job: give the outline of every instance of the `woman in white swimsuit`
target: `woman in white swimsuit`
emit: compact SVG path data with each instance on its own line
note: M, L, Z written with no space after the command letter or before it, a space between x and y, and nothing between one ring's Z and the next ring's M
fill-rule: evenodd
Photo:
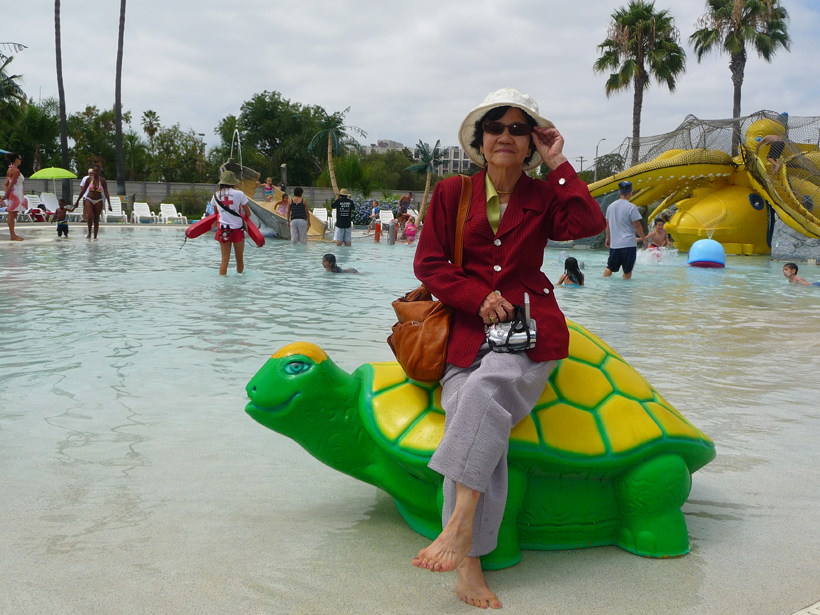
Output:
M88 231L87 238L91 238L93 228L93 239L97 238L100 216L103 210L103 201L107 200L110 212L112 209L106 181L100 174L100 166L93 166L93 173L81 191L75 204L75 208L79 203L80 199L84 198L84 216L88 225Z
M21 156L15 152L11 152L6 155L9 166L7 172L4 186L5 194L5 204L7 208L7 221L9 228L11 241L21 241L24 239L15 233L15 224L18 213L28 210L28 201L24 195L23 183L25 178L18 168L21 162Z

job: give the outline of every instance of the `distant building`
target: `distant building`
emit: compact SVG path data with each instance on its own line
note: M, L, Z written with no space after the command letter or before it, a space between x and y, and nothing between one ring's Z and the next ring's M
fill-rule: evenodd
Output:
M442 153L442 158L446 160L446 164L436 167L436 173L440 175L448 173L466 173L470 165L470 161L466 152L457 146L450 146L441 149ZM417 147L413 151L414 160L418 161L420 158L420 153Z
M405 149L404 144L390 140L378 140L378 141L367 146L362 147L362 151L367 155L374 153L384 154L394 150L401 151Z

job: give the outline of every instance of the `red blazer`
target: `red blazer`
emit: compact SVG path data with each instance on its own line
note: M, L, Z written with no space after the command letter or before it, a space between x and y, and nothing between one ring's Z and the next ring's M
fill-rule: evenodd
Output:
M472 176L472 198L464 235L463 269L453 264L456 220L462 179L457 176L439 182L434 191L423 227L414 261L415 274L437 298L453 309L448 347L447 361L459 367L470 367L485 339L484 324L477 312L486 296L496 289L514 305L523 305L524 291L530 295L531 313L537 324L537 344L526 353L536 363L568 357L569 332L553 293L553 285L541 270L545 248L549 239L564 241L597 235L605 230L606 222L599 205L590 195L587 185L579 178L570 163L566 162L548 174L546 181L533 179L523 174L516 184L497 233L493 233L486 214L485 169Z

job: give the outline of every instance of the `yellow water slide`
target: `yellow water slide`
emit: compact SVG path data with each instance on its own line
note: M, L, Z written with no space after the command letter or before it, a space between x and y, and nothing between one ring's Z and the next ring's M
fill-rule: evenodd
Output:
M782 125L769 119L762 119L753 123L746 132L745 144L746 152L746 170L751 186L769 202L781 220L791 228L808 237L820 238L820 153L816 144L803 144L790 141ZM783 149L782 158L778 155L776 162L780 162L776 169L769 156L772 145L756 146L767 135L780 135L788 145Z
M757 209L755 199L750 197L754 191L739 161L722 151L706 149L678 150L674 148L647 162L637 165L618 174L590 185L590 192L594 198L617 190L619 181L631 180L635 194L631 201L638 206L650 206L661 201L651 215L650 220L667 207L676 205L678 210L672 217L666 227L679 250L686 252L697 239L710 238L720 242L728 254L763 254L769 251L766 239L768 222L765 208Z

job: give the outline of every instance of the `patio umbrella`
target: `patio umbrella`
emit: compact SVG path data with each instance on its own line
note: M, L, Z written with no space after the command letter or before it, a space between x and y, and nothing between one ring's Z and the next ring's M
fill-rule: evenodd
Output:
M54 180L53 185L54 191L56 195L56 179L73 179L78 177L75 174L68 170L56 167L51 167L42 169L34 173L30 177L30 179L50 179Z

